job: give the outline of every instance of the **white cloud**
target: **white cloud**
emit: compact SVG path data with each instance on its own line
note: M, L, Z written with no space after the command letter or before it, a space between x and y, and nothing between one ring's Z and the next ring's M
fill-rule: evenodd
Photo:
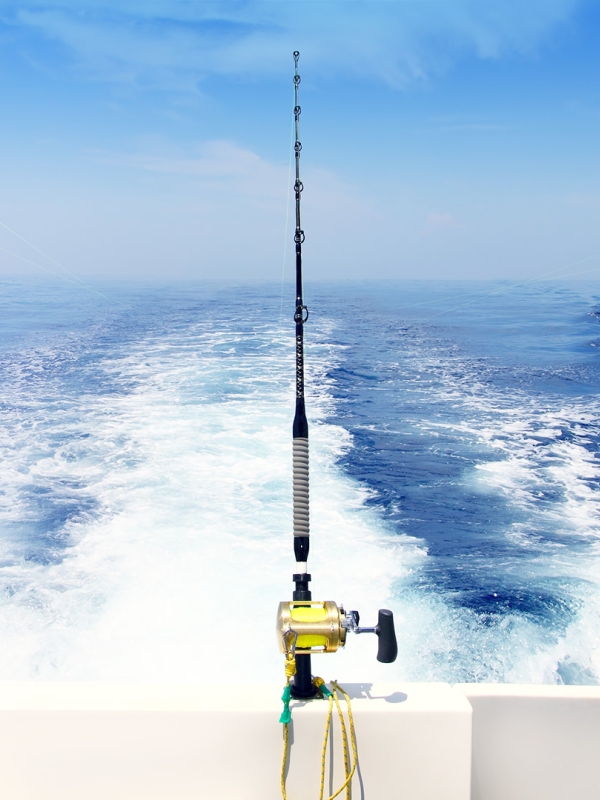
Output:
M485 58L497 58L513 50L525 51L535 49L554 27L566 21L579 0L503 0L309 0L267 0L247 2L192 2L89 0L81 7L67 0L21 0L17 3L4 2L4 19L14 27L32 31L63 44L82 66L98 78L193 91L199 79L210 74L256 76L288 70L291 50L299 48L311 72L329 75L352 74L378 79L397 87L420 81L445 68L466 52Z
M104 164L172 175L187 176L200 181L205 189L222 187L234 193L283 200L288 190L288 166L269 161L233 142L222 140L214 140L198 144L192 152L186 152L159 142L152 148L133 153L98 151L91 153L95 160Z
M455 217L449 213L445 212L430 212L427 216L422 232L424 236L435 234L435 233L457 227L458 223Z
M0 203L0 218L79 276L212 277L281 280L284 243L287 256L287 276L292 276L294 212L288 164L270 160L234 142L219 140L201 142L183 149L165 140L148 138L133 152L98 150L86 153L91 162L79 173L62 174L59 184L38 174L24 177L22 169L4 176L5 200ZM374 202L324 168L304 170L306 203L302 209L302 222L307 231L305 251L310 278L352 274L357 269L357 251L368 251L375 231L389 230L389 221ZM0 272L27 269L27 265L0 252ZM104 179L101 185L91 178L99 169ZM35 206L28 186L35 181ZM7 251L13 245L0 241ZM18 254L29 258L27 248Z

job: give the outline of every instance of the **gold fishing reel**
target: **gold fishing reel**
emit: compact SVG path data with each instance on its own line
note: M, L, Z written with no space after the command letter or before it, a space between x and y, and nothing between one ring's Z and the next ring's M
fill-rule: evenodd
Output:
M296 634L295 643L295 654L300 655L323 652L330 653L345 645L346 637L346 628L341 624L346 614L334 601L312 601L303 601L281 602L278 609L277 622L277 636L281 653L287 653L286 641L289 637L285 635L290 631Z
M392 612L386 609L380 609L378 623L375 627L360 627L359 623L360 617L357 611L346 611L333 601L295 600L280 602L278 610L276 629L280 651L286 655L292 650L294 655L305 655L323 653L332 653L345 646L348 631L355 633L375 633L379 640L377 659L384 663L392 663L397 657L397 643Z

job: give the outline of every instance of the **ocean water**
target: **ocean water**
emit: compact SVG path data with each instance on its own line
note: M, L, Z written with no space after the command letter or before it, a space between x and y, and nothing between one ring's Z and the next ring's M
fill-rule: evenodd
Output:
M273 632L277 603L292 596L291 427L294 403L293 289L269 285L198 284L94 286L100 294L66 284L2 279L0 302L0 679L82 679L281 682L284 670ZM394 609L400 652L394 665L376 663L376 637L352 637L344 652L314 658L314 671L327 679L592 683L600 681L600 285L586 283L422 282L306 284L307 399L311 454L311 570L313 595L359 609L363 623L374 624L379 606Z

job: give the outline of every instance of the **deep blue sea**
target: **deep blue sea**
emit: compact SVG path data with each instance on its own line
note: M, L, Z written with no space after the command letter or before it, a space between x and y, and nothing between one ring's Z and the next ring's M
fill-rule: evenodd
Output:
M0 325L0 679L95 679L282 682L283 668L273 632L277 603L292 596L291 428L294 406L293 287L255 284L94 284L94 292L66 284L2 279ZM599 683L600 677L600 283L400 282L306 283L307 400L311 454L311 569L315 599L333 599L361 612L361 622L373 625L379 606L394 609L400 655L395 665L378 665L374 637L354 637L340 654L315 657L315 672L342 680L478 681Z

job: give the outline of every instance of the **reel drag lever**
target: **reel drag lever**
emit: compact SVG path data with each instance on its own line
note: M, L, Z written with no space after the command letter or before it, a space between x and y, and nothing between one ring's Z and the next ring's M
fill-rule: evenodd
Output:
M342 622L342 626L354 633L358 634L363 633L375 633L378 637L379 642L378 645L377 660L382 663L391 663L395 661L397 656L398 650L393 615L392 611L387 609L380 609L378 613L378 624L374 627L360 627L359 623L360 619L359 613L353 610L346 613Z

